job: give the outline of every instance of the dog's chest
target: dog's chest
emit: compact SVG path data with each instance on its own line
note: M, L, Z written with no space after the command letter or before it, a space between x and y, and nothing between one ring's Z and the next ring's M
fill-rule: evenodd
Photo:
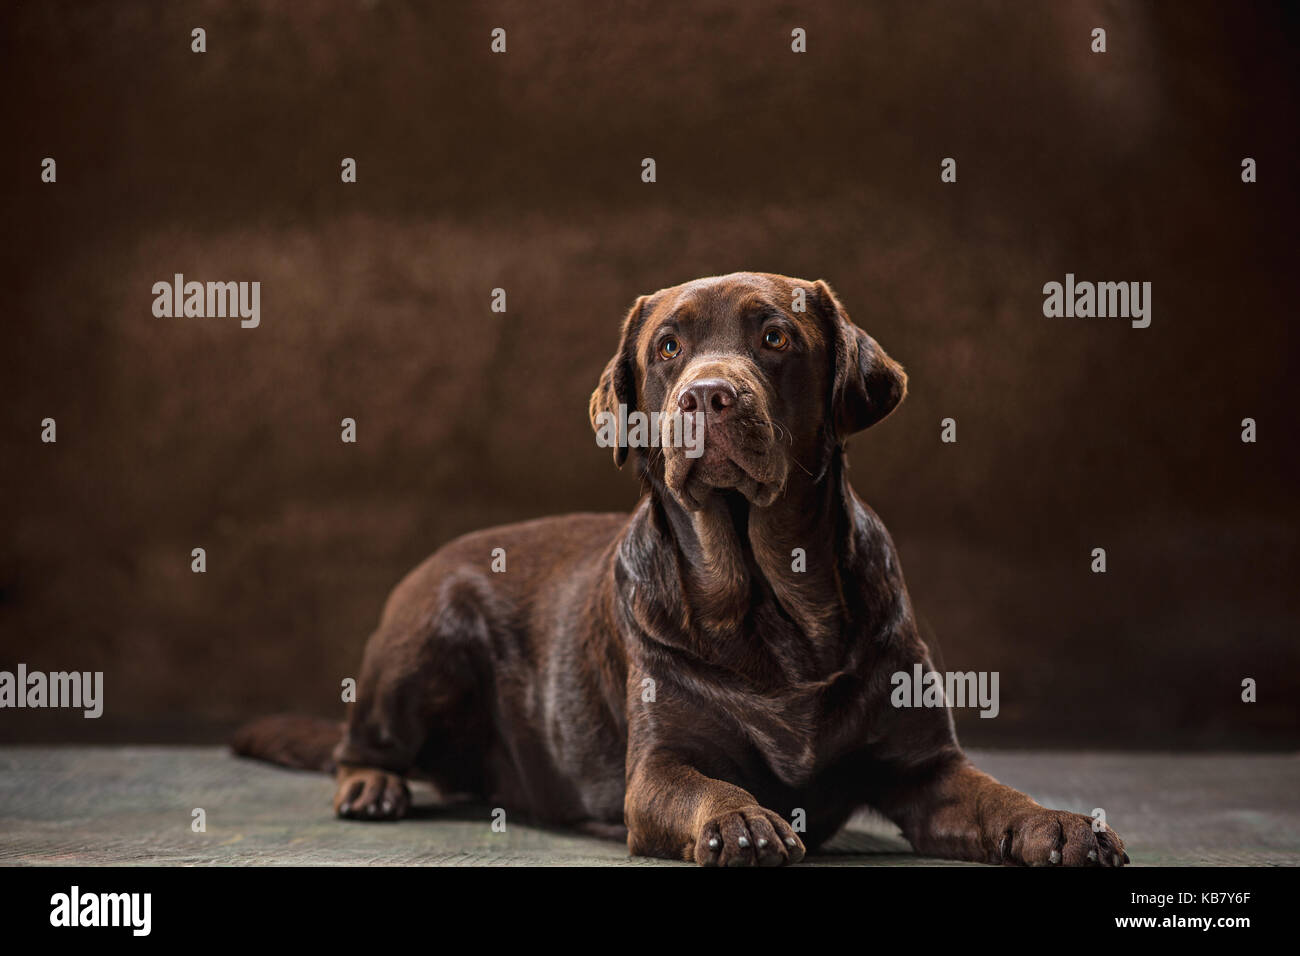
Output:
M815 641L786 621L775 621L761 634L748 634L743 638L750 648L762 648L750 662L750 669L739 673L733 690L722 702L738 732L745 737L756 763L767 768L784 786L803 787L812 783L820 768L826 767L839 756L838 718L827 712L827 689L840 684L829 671L833 664Z

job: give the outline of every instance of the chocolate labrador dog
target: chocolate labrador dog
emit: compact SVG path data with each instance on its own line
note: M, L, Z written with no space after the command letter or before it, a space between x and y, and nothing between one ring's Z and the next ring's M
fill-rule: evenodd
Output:
M470 794L533 820L625 835L630 852L729 867L794 863L835 833L856 809L870 806L896 822L918 853L1003 864L1119 866L1129 861L1118 835L1084 815L1047 809L971 766L958 744L948 707L898 707L891 704L891 674L930 667L889 533L848 483L844 443L894 410L907 390L905 372L848 315L826 282L744 273L691 281L636 300L589 405L594 427L616 422L615 463L633 458L645 491L632 515L577 514L471 533L445 546L397 585L365 650L358 689L346 724L291 717L263 718L238 732L235 752L294 766L335 770L337 815L362 821L399 819L411 805L406 778L428 779L443 794ZM658 428L632 442L631 414L657 412ZM680 440L686 418L698 424L703 440L692 446Z

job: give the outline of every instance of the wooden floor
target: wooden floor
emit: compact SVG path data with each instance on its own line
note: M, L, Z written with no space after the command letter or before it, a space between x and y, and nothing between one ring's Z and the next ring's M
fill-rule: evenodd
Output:
M433 807L429 791L415 789L416 816L396 824L339 822L330 814L331 781L324 776L283 770L235 758L217 748L123 747L0 748L0 864L178 864L675 865L628 856L623 844L508 822L504 833L491 830L491 807L449 809ZM987 752L972 754L981 767L1047 805L1089 813L1098 806L1127 843L1134 865L1300 865L1300 759L1295 755L1182 755L1111 753ZM943 862L915 856L892 824L865 815L855 820L811 863L823 865L937 865ZM194 809L206 811L206 833L192 832Z

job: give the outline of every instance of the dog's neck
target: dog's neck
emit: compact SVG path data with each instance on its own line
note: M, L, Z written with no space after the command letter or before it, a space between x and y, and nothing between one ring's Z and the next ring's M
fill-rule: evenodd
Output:
M845 610L840 584L840 563L852 521L842 455L837 452L831 466L815 478L801 471L791 475L781 496L768 507L754 507L737 493L714 493L699 511L688 511L660 488L660 502L683 556L683 579L691 625L710 635L724 636L741 632L758 595L766 591L786 615L812 643L820 645L841 626Z

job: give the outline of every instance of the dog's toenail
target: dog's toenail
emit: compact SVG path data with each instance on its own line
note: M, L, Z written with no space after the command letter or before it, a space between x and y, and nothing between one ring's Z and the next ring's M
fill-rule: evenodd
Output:
M720 842L717 837L713 837L708 840L708 845L710 849L718 849Z
M785 842L787 846L791 846L792 847L796 845L796 840L792 837L787 837L784 842Z
M768 840L764 838L759 838L756 845L760 848L765 848L768 844Z
M1087 855L1090 861L1096 862L1098 858L1096 850L1092 851L1089 851Z
M747 837L742 836L737 839L737 845L743 848L747 847L751 844Z
M1056 864L1060 863L1061 859L1061 853L1057 850L1053 850L1051 853L1049 858L1051 863Z
M1121 865L1121 859L1119 854L1112 854L1112 865L1118 867Z
M382 807L382 811L386 814L392 811L393 805L391 801L385 801Z
M1125 851L1123 854L1123 862L1126 864L1130 864L1131 862L1129 855Z

